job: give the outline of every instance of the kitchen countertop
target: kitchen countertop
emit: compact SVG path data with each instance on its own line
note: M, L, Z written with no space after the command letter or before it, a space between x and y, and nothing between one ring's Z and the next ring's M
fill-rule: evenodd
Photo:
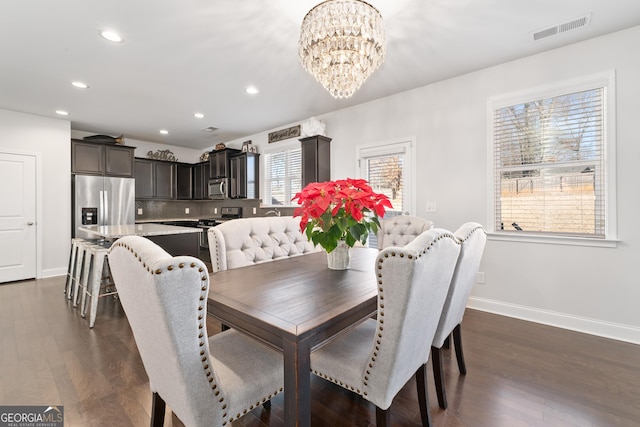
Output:
M112 225L100 226L82 226L78 229L84 231L109 239L116 239L127 235L150 236L154 236L178 234L200 233L204 230L200 228L174 226L151 223L142 223L140 224Z
M136 224L152 223L171 222L176 222L178 221L183 222L185 221L196 222L200 219L198 218L170 218L166 219L140 219L135 221Z

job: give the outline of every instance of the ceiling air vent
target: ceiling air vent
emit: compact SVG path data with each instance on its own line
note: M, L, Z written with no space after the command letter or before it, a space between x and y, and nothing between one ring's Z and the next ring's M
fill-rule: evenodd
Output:
M563 33L581 28L586 26L590 23L591 13L583 16L561 24L551 27L539 30L532 33L533 42L534 41L553 36Z
M212 126L208 127L207 127L200 130L204 132L208 132L210 133L214 132L219 129L218 128Z

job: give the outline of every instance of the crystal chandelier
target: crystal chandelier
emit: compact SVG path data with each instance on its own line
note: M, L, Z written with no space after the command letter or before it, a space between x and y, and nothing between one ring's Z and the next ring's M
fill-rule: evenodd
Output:
M385 55L385 34L381 14L376 8L361 0L328 0L319 4L309 11L302 22L299 44L299 57L303 67L317 79L334 98L349 98L382 63Z

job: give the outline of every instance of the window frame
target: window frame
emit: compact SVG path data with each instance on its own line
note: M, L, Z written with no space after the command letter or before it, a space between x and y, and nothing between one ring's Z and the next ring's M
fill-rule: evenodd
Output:
M416 146L414 137L407 137L387 141L358 145L356 148L356 169L359 178L366 179L365 174L366 169L362 160L371 157L379 157L397 154L405 154L404 164L405 170L403 170L404 183L405 191L403 195L404 209L400 212L403 214L414 214L416 195L415 154Z
M266 179L266 159L267 155L296 149L301 149L301 144L299 140L292 140L284 142L284 141L271 144L263 149L261 157L260 178L262 183L261 194L264 195L261 201L261 207L270 208L268 207L287 208L294 208L299 206L296 203L289 200L288 204L276 205L265 202L268 194L271 194L267 190L267 186L270 181ZM295 196L291 193L291 197ZM302 176L300 176L301 180Z
M386 141L382 141L366 144L356 146L356 163L357 177L367 179L366 173L367 169L364 160L370 158L389 156L397 154L404 154L403 165L403 175L404 179L403 186L403 202L404 206L402 211L387 211L390 212L397 212L397 215L411 214L415 215L414 211L416 204L416 173L415 169L416 148L415 137L407 137ZM373 240L369 238L366 244L370 247L377 247L377 235L376 238L376 245L370 246ZM395 215L389 216L385 215L385 219Z
M615 70L608 71L511 93L488 98L487 103L487 187L488 191L487 216L487 230L489 239L494 240L586 246L613 247L617 245L616 157ZM604 168L604 194L605 230L605 237L578 237L553 235L540 232L534 234L521 231L496 230L496 193L494 137L494 111L500 108L588 90L603 87L603 143L602 152Z

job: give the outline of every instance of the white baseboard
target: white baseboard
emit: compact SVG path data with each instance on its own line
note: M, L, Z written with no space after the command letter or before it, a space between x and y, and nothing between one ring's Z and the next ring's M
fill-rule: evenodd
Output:
M67 274L67 270L66 267L64 268L59 268L44 270L41 271L41 275L38 279L54 277L59 276L63 276Z
M496 314L566 329L603 337L636 344L640 344L640 328L628 325L620 324L582 317L525 306L517 305L489 299L475 297L471 297L468 301L467 307Z

